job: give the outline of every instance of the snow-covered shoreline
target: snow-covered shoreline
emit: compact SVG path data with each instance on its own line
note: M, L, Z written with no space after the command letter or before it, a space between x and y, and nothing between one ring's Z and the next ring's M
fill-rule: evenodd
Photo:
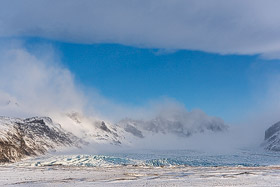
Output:
M280 166L252 167L193 167L183 166L161 167L135 166L120 166L98 167L77 167L55 166L33 167L23 167L9 165L0 167L0 186L279 186L280 182Z

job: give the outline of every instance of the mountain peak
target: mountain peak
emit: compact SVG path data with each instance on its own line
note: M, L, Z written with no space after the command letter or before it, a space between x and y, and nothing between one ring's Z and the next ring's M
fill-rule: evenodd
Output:
M11 162L16 161L29 156L34 156L42 154L52 150L56 150L57 148L62 147L78 146L84 142L79 138L61 128L58 124L53 123L51 119L47 117L36 117L24 119L15 118L1 117L0 120L0 140L1 148L0 155L0 162Z

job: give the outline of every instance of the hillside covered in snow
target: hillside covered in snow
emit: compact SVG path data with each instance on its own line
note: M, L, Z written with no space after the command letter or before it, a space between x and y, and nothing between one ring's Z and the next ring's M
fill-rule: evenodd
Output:
M222 132L227 130L228 126L224 122L224 121L219 118L213 117L207 115L203 112L199 110L195 110L190 112L185 111L181 111L176 113L161 113L155 117L151 119L147 120L138 120L127 118L122 120L117 124L121 127L127 132L133 135L138 138L143 138L152 134L172 134L179 137L184 137L186 138L196 134L207 132Z
M25 119L2 117L0 117L0 162L13 162L29 156L33 156L40 155L52 150L56 150L58 147L63 147L80 146L83 142L83 141L71 133L65 131L60 125L53 122L52 119L45 117L36 117Z
M266 150L273 151L280 151L280 122L278 122L276 123L270 127L265 131L265 139L263 145Z

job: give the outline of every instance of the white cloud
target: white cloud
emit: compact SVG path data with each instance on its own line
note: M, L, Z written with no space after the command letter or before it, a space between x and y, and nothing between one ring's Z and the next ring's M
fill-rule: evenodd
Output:
M96 0L60 0L56 1L28 0L17 1L13 0L2 0L0 8L0 36L4 37L11 36L36 36L65 41L84 43L117 43L141 47L172 49L184 49L199 50L224 54L261 54L265 57L270 58L279 58L279 55L274 55L280 51L280 17L279 10L280 2L276 0L269 0L265 1L257 0L211 0L207 1L197 0L116 0L106 0L102 1Z
M74 76L67 67L64 67L60 61L55 51L51 46L41 45L36 47L40 49L39 55L35 52L27 50L21 42L16 40L10 40L0 44L0 111L1 115L21 117L29 117L33 115L48 115L59 112L67 113L68 112L80 112L86 115L93 115L97 117L115 121L128 117L136 119L143 119L147 120L152 118L159 114L169 116L182 111L186 111L185 106L173 99L165 97L161 97L148 101L140 106L134 106L112 101L106 98L93 88L85 87L81 84L76 82Z
M59 63L52 60L51 54L47 59L37 57L21 47L7 47L7 49L0 49L0 99L0 109L1 115L4 115L20 117L27 117L31 115L48 115L53 112L70 111L68 110L81 111L84 105L85 100L82 94L74 83L73 75L65 68L59 66ZM50 54L46 50L45 55Z

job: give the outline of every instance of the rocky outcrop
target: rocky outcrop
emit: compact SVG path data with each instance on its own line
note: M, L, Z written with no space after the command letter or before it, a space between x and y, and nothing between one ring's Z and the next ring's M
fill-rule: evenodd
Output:
M265 132L265 139L263 144L262 145L266 150L275 151L280 151L280 122L279 122L269 127Z
M50 118L44 117L37 117L25 119L11 118L4 117L0 117L0 162L14 162L26 157L40 155L45 153L48 151L55 151L59 147L63 147L78 146L85 143L84 142L72 134L62 129L60 125L53 122Z

